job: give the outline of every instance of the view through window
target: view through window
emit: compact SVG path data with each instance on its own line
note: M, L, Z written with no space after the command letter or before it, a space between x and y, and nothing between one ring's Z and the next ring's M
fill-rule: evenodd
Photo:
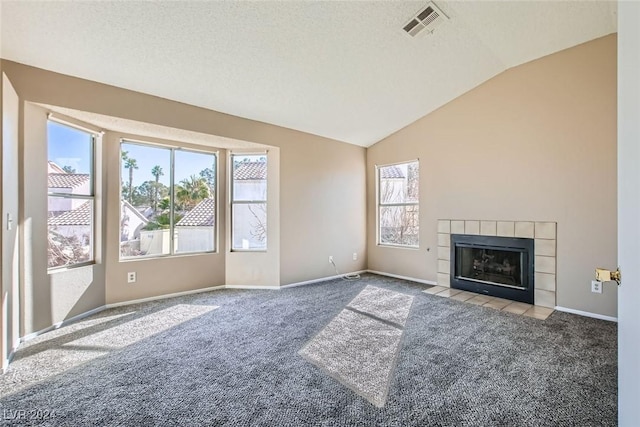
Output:
M257 155L245 155L235 154L231 156L232 176L232 193L231 197L232 225L232 250L267 250L267 159L265 154Z
M131 258L202 252L210 252L215 250L216 174L217 158L216 154L123 141L121 147L120 248L121 259Z
M94 155L95 137L91 133L49 120L47 124L48 170L48 268L65 267L94 262L94 231L95 205L94 182Z
M419 243L419 165L418 161L378 167L377 173L378 181L378 208L379 244L418 247Z

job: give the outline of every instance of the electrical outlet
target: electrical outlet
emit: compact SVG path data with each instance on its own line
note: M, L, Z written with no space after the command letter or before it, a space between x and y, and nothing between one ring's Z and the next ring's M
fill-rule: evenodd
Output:
M135 283L136 281L136 272L128 272L127 275L127 282L130 283Z
M358 255L357 252L354 252L353 255L353 261L356 261L358 259Z
M595 280L594 279L591 283L591 292L594 293L602 293L602 282Z
M328 259L329 257L329 263L332 264L333 264L333 256L329 256Z

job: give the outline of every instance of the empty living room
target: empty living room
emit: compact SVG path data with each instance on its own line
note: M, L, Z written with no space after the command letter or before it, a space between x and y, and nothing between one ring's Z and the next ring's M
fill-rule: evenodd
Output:
M640 16L640 2L607 0L261 1L34 1L0 0L1 196L0 425L87 426L640 426Z

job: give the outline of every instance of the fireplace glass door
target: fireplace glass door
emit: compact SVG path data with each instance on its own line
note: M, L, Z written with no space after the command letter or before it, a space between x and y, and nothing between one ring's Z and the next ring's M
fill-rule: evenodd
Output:
M466 246L462 245L456 245L456 252L455 276L459 279L521 289L526 289L527 285L526 281L523 276L523 269L525 252L520 251Z

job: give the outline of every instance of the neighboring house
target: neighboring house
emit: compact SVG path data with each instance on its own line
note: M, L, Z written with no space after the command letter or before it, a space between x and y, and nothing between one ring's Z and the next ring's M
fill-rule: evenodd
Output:
M387 202L403 202L404 196L406 194L407 178L401 168L397 166L388 166L380 168L380 182L381 180L380 190L382 199Z
M146 218L149 219L153 216L154 212L155 213L152 207L148 206L139 206L135 208Z
M148 218L138 209L125 200L121 200L121 208L120 241L123 242L136 239L139 239L141 231L149 222Z
M81 205L71 210L66 211L56 216L49 217L48 222L49 229L64 237L71 237L75 236L81 239L81 245L90 245L90 240L92 221L92 210L91 201L82 201Z
M91 193L91 187L90 176L87 174L81 174L67 173L54 162L48 161L48 184L49 192L61 194L82 194L86 195ZM50 216L55 216L79 207L86 201L80 199L75 199L60 197L49 198L48 209Z
M215 232L214 234L215 220L215 200L212 198L206 198L199 203L180 220L175 225L176 234L175 247L176 252L192 252L211 251L215 248L214 244Z

